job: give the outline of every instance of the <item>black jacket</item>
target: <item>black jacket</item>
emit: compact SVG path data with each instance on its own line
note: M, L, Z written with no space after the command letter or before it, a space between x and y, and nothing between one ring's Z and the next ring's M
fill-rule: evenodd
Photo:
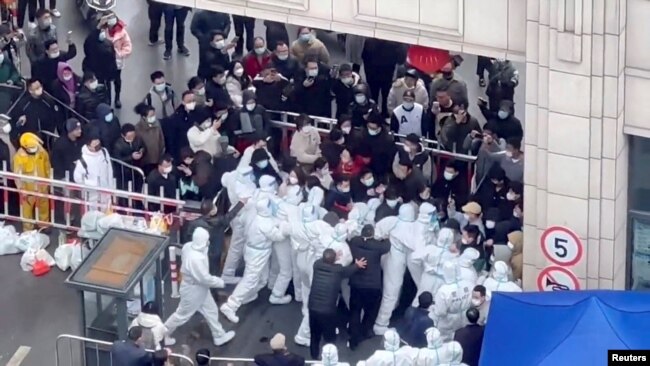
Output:
M42 130L54 132L55 128L62 125L62 119L59 113L59 108L52 99L43 94L40 98L34 98L27 92L14 106L10 114L12 126L12 141L17 141L19 136L23 133L30 132L37 134ZM17 125L18 120L23 114L26 118L26 122L22 125Z
M331 80L329 67L321 64L319 67L319 73L311 86L306 87L302 84L307 78L304 71L298 74L295 81L292 100L295 111L299 113L305 113L309 115L327 117L331 117Z
M136 136L133 142L129 143L121 137L115 141L111 156L130 165L141 166L142 157L139 161L133 160L132 154L135 152L140 151L144 152L143 153L143 157L146 152L145 145L140 137Z
M469 199L469 184L465 175L460 173L450 181L448 181L443 177L437 180L434 184L431 191L431 196L435 198L441 198L446 201L451 197L455 202L456 210L460 212L462 207Z
M115 77L117 72L116 55L112 42L108 40L100 41L99 36L100 30L94 30L89 34L84 43L84 53L85 57L82 64L82 68L84 72L93 71L100 82L107 80L113 80Z
M380 195L375 192L374 191L374 195L368 195L368 191L373 188L373 190L381 184L376 178L371 186L367 186L361 182L360 177L354 177L351 183L351 195L354 202L366 202L373 198L379 198Z
M75 110L86 119L91 120L97 117L96 111L98 104L103 103L110 104L110 100L108 90L104 86L100 84L95 91L92 91L85 86L81 86L76 98L75 106Z
M282 76L279 81L276 81L269 83L264 82L262 77L256 77L253 81L253 85L256 89L257 102L266 108L272 110L282 111L287 109L283 100L282 97L285 90L289 84L288 80Z
M462 362L467 364L469 366L478 366L484 334L484 327L479 325L472 324L464 327L456 331L453 339L461 344L463 351L463 355Z
M384 76L392 80L394 70L396 65L404 63L406 56L406 46L396 42L373 38L367 38L364 44L364 49L362 53L362 57L364 62L364 69L367 76Z
M335 102L337 107L336 112L336 118L338 118L343 114L347 113L348 108L354 101L354 90L353 92L354 85L347 85L343 83L340 79L337 79L332 81L332 93L335 98Z
M65 172L68 171L68 177L72 181L77 159L78 161L81 156L81 149L83 145L81 137L74 141L70 140L67 134L63 134L54 142L50 157L53 170L53 179L65 179Z
M172 172L166 178L156 169L155 169L149 173L146 180L148 187L148 194L151 196L155 196L159 197L161 188L162 187L164 198L176 199L176 190L178 186L177 176ZM156 212L160 209L160 205L157 203L149 203L149 211ZM164 206L164 213L169 213L174 211L176 207L168 206Z
M396 146L392 137L386 130L385 125L380 134L373 136L368 133L367 129L364 130L360 142L360 149L359 153L362 155L369 154L371 160L368 166L374 174L376 179L380 179L386 176L390 172L392 171L392 164L396 151Z
M71 106L71 102L70 97L64 87L64 85L58 78L52 82L49 90L52 96L60 101L69 107ZM75 88L77 95L81 92L83 86L81 77L77 75L73 75L73 79L75 83ZM76 95L75 100L76 101L78 97Z
M300 66L298 62L294 57L290 55L286 60L279 60L275 54L274 54L271 59L272 64L276 67L277 71L289 80L295 79L300 69Z
M190 29L192 34L201 42L207 40L211 31L217 31L222 32L226 37L230 31L231 22L229 14L205 10L196 10L192 18Z
M105 119L106 115L113 113L112 109L106 104L100 104L96 110L97 117L89 122L86 128L86 130L94 129L94 131L98 132L102 146L108 150L112 157L114 154L113 149L117 140L121 137L121 124L119 119L114 115L112 120L106 123Z
M370 289L376 289L381 290L383 285L382 279L381 256L389 252L391 243L387 240L366 239L360 236L350 239L350 248L353 258L365 258L367 261L367 267L364 269L360 269L353 274L350 278L350 286L355 288Z
M410 202L418 198L419 193L423 190L426 185L426 180L423 175L419 168L413 168L410 174L402 180L397 180L398 191L403 200L404 204Z
M301 366L305 365L305 359L298 355L291 353L287 351L286 353L276 353L255 355L254 360L255 364L259 366Z
M338 264L328 264L321 258L314 263L313 270L313 276L310 294L308 301L308 309L317 313L324 314L332 314L336 313L337 307L337 302L342 280L351 276L356 272L358 268L355 263L345 267Z
M427 342L425 333L427 329L434 326L434 322L429 316L428 309L410 307L406 310L404 318L397 329L401 339L405 341L410 347L421 348L427 347Z
M347 107L347 113L353 118L351 119L353 127L358 127L365 128L366 122L364 116L372 109L376 108L376 102L369 97L366 103L362 105L359 104L354 101L350 103Z
M154 359L153 353L148 352L143 348L140 347L131 340L125 341L115 341L111 349L111 355L112 359L116 364L124 366L146 366L153 365Z
M0 139L0 171L5 165L8 172L11 168L11 164L10 151L9 147L4 141ZM59 179L56 176L55 177L55 179ZM55 173L56 175L56 170Z
M345 145L340 145L328 140L321 143L320 147L322 156L328 163L329 167L337 167L339 164L341 159L340 156L344 149L345 149Z
M230 107L234 104L233 103L227 90L225 85L220 85L214 82L212 78L208 78L205 84L206 92L206 99L212 99L214 103L220 102Z
M189 112L185 109L184 105L180 105L171 117L161 121L161 125L163 132L167 152L176 159L178 159L180 154L180 149L189 145L187 134L188 130L193 126L196 118L198 118L198 114L195 111Z
M222 50L214 48L208 39L200 44L199 55L199 63L197 75L203 79L210 79L212 76L212 68L217 65L222 67L227 70L231 61L231 56L227 53L223 53Z
M76 46L74 44L70 44L67 51L60 51L60 55L56 58L50 58L48 56L36 62L33 67L32 77L40 80L43 86L48 92L52 92L51 88L55 80L57 80L57 71L59 62L65 62L75 57L77 54Z
M386 217L393 216L397 216L399 211L400 204L399 203L393 208L389 207L385 201L383 201L379 206L376 211L375 216L375 222L379 222L381 220Z

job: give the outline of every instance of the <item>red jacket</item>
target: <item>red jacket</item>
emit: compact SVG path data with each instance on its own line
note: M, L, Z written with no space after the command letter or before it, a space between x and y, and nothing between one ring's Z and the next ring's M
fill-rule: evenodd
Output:
M355 156L352 160L347 163L341 161L335 170L335 174L339 175L344 174L348 175L354 178L358 176L363 168L367 165L365 164L360 156Z
M255 78L264 68L271 60L272 54L268 50L262 57L262 63L258 62L257 55L252 50L244 57L242 61L244 69L246 75L250 76L251 78Z

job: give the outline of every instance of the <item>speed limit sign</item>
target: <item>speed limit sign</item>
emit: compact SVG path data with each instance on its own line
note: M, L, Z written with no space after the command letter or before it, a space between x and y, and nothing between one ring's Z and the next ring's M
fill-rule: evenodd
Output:
M572 266L578 263L581 259L583 255L583 245L578 236L571 230L565 227L557 226L547 228L542 235L540 242L545 257L555 264L562 266Z

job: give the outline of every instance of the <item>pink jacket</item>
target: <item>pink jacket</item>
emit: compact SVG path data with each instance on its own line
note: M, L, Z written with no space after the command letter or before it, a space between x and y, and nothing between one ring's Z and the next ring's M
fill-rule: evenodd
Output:
M126 58L132 53L132 43L129 35L126 29L126 25L120 20L112 29L110 29L107 35L109 40L113 43L116 54L116 59L117 67L119 70L123 69L125 62Z

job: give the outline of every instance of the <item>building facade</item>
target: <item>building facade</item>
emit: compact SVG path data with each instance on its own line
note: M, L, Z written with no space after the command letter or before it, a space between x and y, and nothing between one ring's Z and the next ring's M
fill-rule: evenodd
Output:
M619 289L644 287L646 272L650 272L650 230L650 182L644 168L650 158L650 102L647 97L650 84L650 0L292 0L163 0L176 4L378 38L524 62L526 66L525 109L525 203L524 289L537 290L540 272L551 264L539 244L544 230L555 225L570 228L584 245L581 258L570 266L582 289Z

